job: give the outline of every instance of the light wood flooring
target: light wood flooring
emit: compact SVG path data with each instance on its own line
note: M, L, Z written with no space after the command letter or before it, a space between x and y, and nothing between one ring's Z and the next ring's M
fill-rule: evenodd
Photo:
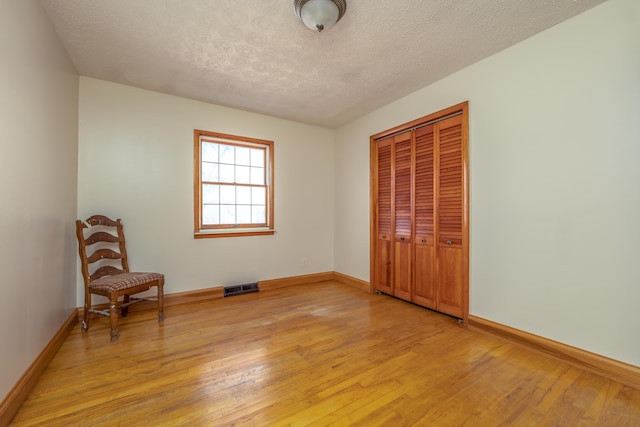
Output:
M583 371L556 359L459 326L457 320L384 295L373 295L333 282L304 285L211 301L167 307L164 326L157 325L155 310L134 312L120 322L120 340L110 344L107 318L94 319L89 333L82 333L77 325L15 417L14 426L44 425L51 426L216 426L221 425L284 426L360 425L365 426L640 426L640 391Z

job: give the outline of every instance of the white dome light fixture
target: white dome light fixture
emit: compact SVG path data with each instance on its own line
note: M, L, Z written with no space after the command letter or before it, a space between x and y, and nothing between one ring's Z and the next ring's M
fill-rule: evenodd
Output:
M342 18L346 10L346 0L294 0L294 9L296 14L307 27L315 31L319 32L330 28Z

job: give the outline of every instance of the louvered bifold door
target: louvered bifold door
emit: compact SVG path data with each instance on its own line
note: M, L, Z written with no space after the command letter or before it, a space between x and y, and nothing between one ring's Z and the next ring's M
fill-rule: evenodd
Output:
M392 248L391 244L393 235L392 230L392 139L387 139L377 143L377 172L376 176L377 182L377 188L376 192L377 200L377 232L376 255L374 277L374 289L389 294L393 293L392 280Z
M414 202L415 208L414 263L414 281L412 302L432 309L436 309L436 297L435 274L436 265L435 258L434 216L435 198L434 166L435 162L434 153L434 124L417 128L415 134L415 197Z
M436 221L437 269L438 298L437 305L437 310L447 314L461 318L463 314L463 230L464 204L464 154L462 128L462 116L457 116L439 122L435 124L437 171L436 177L437 205Z
M413 173L412 132L409 131L393 137L394 153L394 178L393 182L394 206L394 289L393 296L411 301L412 255L412 195Z

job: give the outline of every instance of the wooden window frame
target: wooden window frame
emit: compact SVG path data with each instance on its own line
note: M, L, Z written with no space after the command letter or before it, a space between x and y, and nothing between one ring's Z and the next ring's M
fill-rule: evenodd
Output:
M233 237L246 236L271 235L275 234L274 223L274 142L272 141L194 129L194 239L207 238ZM202 221L203 202L202 191L203 185L201 169L202 163L201 156L203 139L210 139L221 144L252 148L260 148L265 150L265 172L266 204L265 209L266 223L262 224L204 225ZM234 182L230 185L239 185Z

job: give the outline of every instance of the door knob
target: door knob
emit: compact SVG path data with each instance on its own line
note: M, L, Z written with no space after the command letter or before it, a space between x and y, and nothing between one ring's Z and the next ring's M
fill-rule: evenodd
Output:
M400 237L400 240L403 241L406 239L404 237Z
M451 244L452 246L452 241L451 240L447 240L446 243L446 244L450 246Z

